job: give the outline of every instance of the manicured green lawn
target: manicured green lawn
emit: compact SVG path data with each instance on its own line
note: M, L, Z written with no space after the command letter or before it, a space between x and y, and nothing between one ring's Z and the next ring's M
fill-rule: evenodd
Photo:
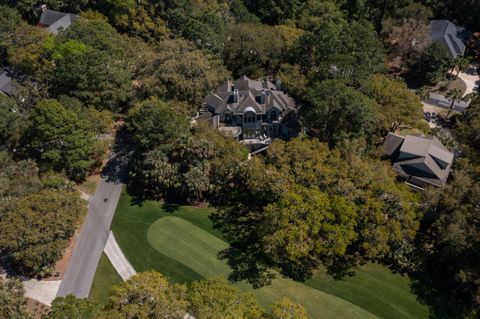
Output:
M101 303L106 303L108 300L110 289L113 286L122 282L121 276L119 276L106 255L102 253L99 263L97 267L93 283L88 298L92 300L97 301Z
M174 282L188 283L197 279L218 276L226 277L230 270L225 262L217 258L218 252L229 245L220 234L212 229L212 222L207 218L211 210L183 206L168 212L161 203L147 201L137 205L131 203L131 198L124 193L120 200L112 226L116 239L135 269L139 271L154 269L162 273ZM300 283L281 278L275 279L270 286L255 290L244 283L238 284L241 289L253 291L261 305L268 309L271 304L280 297L285 296L305 306L311 318L428 318L428 309L417 302L414 295L410 292L408 279L392 273L385 267L372 264L357 269L356 275L341 281L335 280L323 271L318 271L313 278L304 283Z
M367 310L381 318L427 318L429 313L428 308L419 304L415 295L411 293L408 278L399 274L394 274L387 268L378 264L368 264L361 267L356 271L355 276L349 277L344 280L335 280L324 271L319 271L309 280L304 283L306 285L336 296L353 303Z

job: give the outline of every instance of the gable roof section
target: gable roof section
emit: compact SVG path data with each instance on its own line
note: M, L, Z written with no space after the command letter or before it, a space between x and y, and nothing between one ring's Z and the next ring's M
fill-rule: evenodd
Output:
M466 48L464 41L465 33L465 29L457 26L451 22L447 20L432 20L430 24L430 34L432 39L441 43L447 47L450 58L454 58L458 56L463 56Z
M61 29L65 29L69 27L74 21L78 19L77 15L69 13L65 13L53 10L45 10L42 14L40 18L39 24L46 26L51 33L57 35Z
M272 82L267 80L263 81L249 79L247 76L243 76L233 82L231 81L226 81L216 88L215 94L211 94L206 97L203 104L214 109L214 114L221 114L227 111L230 111L236 114L240 114L244 113L247 107L251 107L255 110L257 114L265 114L268 109L275 107L284 115L297 109L294 99L285 94L283 91L277 91L275 86ZM238 93L238 99L235 103L233 97L234 91ZM265 103L260 103L260 97L264 94Z
M262 107L255 101L255 97L254 96L250 91L248 91L248 95L244 98L243 98L236 109L235 113L240 114L241 114L251 109L248 108L253 108L255 111L255 113L261 113L264 111Z
M384 154L390 156L392 156L399 148L402 144L405 138L401 136L393 133L388 133L384 143Z
M12 81L12 79L9 74L7 70L1 69L0 70L0 94L7 95L12 95L15 88L15 84Z
M49 26L53 24L67 14L65 13L53 10L46 10L41 14L39 23L46 26Z
M425 183L441 187L446 183L454 157L452 152L451 154L436 137L407 136L404 138L401 136L391 133L389 133L386 138L384 145L385 154L391 156L394 169L402 176L406 178L412 177Z
M231 92L232 90L233 83L229 80L228 80L224 82L216 89L216 93L225 92Z

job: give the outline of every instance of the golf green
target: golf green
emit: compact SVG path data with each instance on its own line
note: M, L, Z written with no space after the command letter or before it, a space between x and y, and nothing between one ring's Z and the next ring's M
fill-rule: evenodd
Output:
M152 247L169 257L176 260L194 270L205 278L220 276L227 277L230 270L227 264L217 258L218 252L228 247L227 243L204 230L181 218L172 216L168 216L158 220L149 227L147 234L147 238ZM284 296L305 306L312 317L316 317L321 313L323 317L328 318L338 317L345 318L377 318L364 310L342 299L287 279L275 279L272 285L257 290L249 289L246 284L238 284L244 290L253 291L260 303L267 308L280 297Z
M159 202L147 201L137 204L126 194L122 194L112 226L118 242L127 257L137 271L156 270L167 276L172 282L189 283L197 279L220 276L225 277L231 272L225 261L218 259L218 252L228 247L228 243L219 232L215 231L209 216L211 209L182 206L166 207ZM410 291L408 278L393 273L386 267L375 264L370 264L355 269L355 275L341 280L335 280L323 270L319 270L310 280L301 283L279 277L271 285L260 289L253 289L245 283L236 284L243 290L252 291L261 305L267 309L280 297L285 296L305 306L311 318L428 318L428 308L420 304Z

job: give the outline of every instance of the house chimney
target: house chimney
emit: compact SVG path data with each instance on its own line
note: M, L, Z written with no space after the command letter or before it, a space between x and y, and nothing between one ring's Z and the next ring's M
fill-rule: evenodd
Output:
M47 5L46 4L42 4L40 7L43 13L44 12L47 10Z
M282 89L282 81L278 79L276 81L276 89L277 91L281 91Z
M266 91L264 90L261 91L260 100L260 104L265 104L266 100Z
M233 103L238 103L238 96L239 94L237 89L234 89L233 92Z

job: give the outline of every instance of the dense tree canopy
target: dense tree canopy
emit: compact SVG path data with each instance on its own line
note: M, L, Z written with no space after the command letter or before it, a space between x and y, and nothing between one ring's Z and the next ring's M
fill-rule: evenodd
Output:
M6 152L0 152L0 161L2 164L0 167L0 198L5 197L17 197L25 195L29 193L35 192L41 189L41 183L38 174L39 171L36 163L32 160L13 161Z
M265 231L264 244L266 251L276 264L282 265L282 269L288 269L288 275L293 277L303 269L318 266L319 261L326 256L343 255L347 247L356 236L354 230L356 223L356 211L354 206L343 198L336 196L330 198L327 194L314 189L310 189L300 186L295 186L290 191L283 193L277 202L267 205L263 210L265 221Z
M299 38L295 51L295 59L310 76L316 79L340 78L349 81L356 81L362 79L375 72L380 71L384 68L384 51L382 45L371 26L367 23L354 22L348 23L345 21L337 22L325 20L319 23L312 31L307 32Z
M280 298L272 307L272 314L274 319L307 319L307 313L304 307L298 304L293 303L293 302L286 298Z
M231 279L238 280L246 279L257 285L268 283L268 268L274 268L293 278L306 278L320 263L328 266L336 264L339 259L350 258L355 262L362 260L386 260L393 257L393 253L403 245L412 241L418 228L417 205L419 198L405 186L396 182L394 173L387 163L362 158L348 151L344 154L337 150L331 150L317 140L295 139L289 142L276 142L271 145L264 160L256 158L241 166L231 178L223 183L216 199L219 210L213 217L219 227L233 238L232 246L222 254L233 268ZM334 234L336 239L332 245L328 238Z
M419 252L421 267L414 277L417 281L415 286L421 298L428 301L433 307L434 314L440 317L459 318L474 318L478 316L480 303L480 272L478 265L480 258L480 230L479 211L480 191L477 176L472 179L472 172L459 170L455 172L454 179L443 191L439 191L435 194L429 193L429 204L428 209L431 213L426 221L425 232L419 233ZM454 303L448 302L454 298Z
M264 1L260 2L252 0L244 0L245 5L249 10L255 14L264 22L270 24L279 24L295 17L301 10L302 4L307 1L297 0L292 0L272 1L274 0Z
M383 75L374 75L365 85L364 92L370 97L376 100L376 113L382 121L385 129L393 132L401 127L427 129L426 124L423 120L423 109L420 100L416 94L410 91L400 79L392 79Z
M85 214L86 205L76 192L65 192L50 190L44 190L39 192L21 197L7 210L0 220L0 248L4 250L23 273L44 276L50 274L55 264L61 257L69 239L73 234L81 217Z
M173 143L184 135L189 135L189 123L187 118L179 114L167 103L157 100L150 100L139 104L131 110L127 120L127 126L138 146L143 150L150 150L161 145Z
M221 254L233 268L230 280L246 279L258 286L265 284L277 273L304 280L321 264L335 273L360 262L378 261L414 276L418 296L433 308L435 317L478 317L479 302L478 183L480 173L479 100L476 96L464 114L451 116L452 134L442 130L455 147L457 156L450 180L443 192L428 191L425 197L397 181L389 163L378 160L385 132L409 129L429 133L418 97L409 89L424 85L416 94L425 96L431 86L444 79L450 69L452 75L466 67L468 60L451 61L444 46L429 39L429 19L448 19L473 31L479 31L479 7L476 1L432 0L282 0L276 1L224 0L78 0L0 0L0 65L13 71L17 85L13 97L0 96L0 248L23 273L44 275L51 271L85 207L63 174L78 182L102 163L109 142L104 133L112 132L112 116L126 120L126 136L120 148L131 149L128 190L133 195L194 203L207 200L217 209L212 219L232 244ZM71 316L130 317L183 317L187 311L198 317L306 318L305 310L283 298L274 305L271 314L262 314L254 300L222 280L205 280L186 287L171 284L159 274L147 272L117 287L107 308L71 297L56 300L50 314L52 318ZM204 98L224 80L241 76L283 81L283 89L298 101L302 137L287 142L275 140L266 153L249 159L247 148L192 118L201 107ZM43 3L50 9L79 14L81 18L55 36L37 25ZM387 71L400 77L386 76Z
M127 42L117 31L106 22L101 20L79 20L55 38L50 48L50 55L56 65L50 76L51 90L54 95L69 95L77 98L85 103L94 105L100 109L108 109L114 111L118 111L125 107L130 98L133 91L132 80L132 59L128 59Z
M454 131L456 137L461 144L461 149L469 160L476 165L480 167L480 96L477 96L470 104L469 108L461 115L457 118L457 122Z
M168 280L161 274L153 271L143 273L137 274L129 280L115 287L112 290L107 308L108 312L108 318L117 318L121 317L130 318L150 318L154 319L169 318L183 318L188 309L188 302L186 299L186 286L175 284L169 284Z
M19 146L19 142L24 132L26 124L24 118L20 113L20 111L14 99L8 97L0 94L0 147L5 149L12 150Z
M24 296L24 289L23 285L20 281L16 280L5 280L0 277L0 317L2 318L23 319L27 319L31 318L31 317L26 307L26 299Z
M375 111L378 107L375 101L369 98L353 88L345 85L342 81L335 80L331 80L315 84L308 93L308 105L303 108L305 124L311 136L317 137L324 141L333 145L344 139L359 138L363 137L371 140L377 132L379 126L377 113Z
M447 49L441 44L437 42L433 42L425 51L424 50L417 60L413 62L413 66L411 68L414 79L421 84L434 84L441 80L445 77L447 72L450 67L450 59L448 55Z
M237 318L252 319L261 318L262 312L253 295L248 293L243 293L237 288L233 286L223 279L209 279L200 281L193 282L188 291L188 299L190 303L191 314L197 318L226 319L233 319Z
M220 83L228 78L228 72L222 65L220 60L198 49L191 43L182 39L166 40L159 43L155 48L147 49L146 54L139 58L138 73L138 87L140 95L144 98L155 96L165 99L170 99L188 102L196 106L195 111L201 103L206 94L216 87Z
M47 317L49 319L63 319L68 318L77 319L93 319L98 318L101 310L101 305L95 302L85 299L76 298L76 297L72 295L68 295L67 297L59 297L55 299L52 303L52 305Z
M93 131L91 125L84 113L78 113L57 101L49 99L40 101L30 116L30 124L28 132L32 154L44 165L48 168L59 170L65 169L66 173L73 179L80 179L84 178L89 169L94 163L91 157L93 152L94 140Z

